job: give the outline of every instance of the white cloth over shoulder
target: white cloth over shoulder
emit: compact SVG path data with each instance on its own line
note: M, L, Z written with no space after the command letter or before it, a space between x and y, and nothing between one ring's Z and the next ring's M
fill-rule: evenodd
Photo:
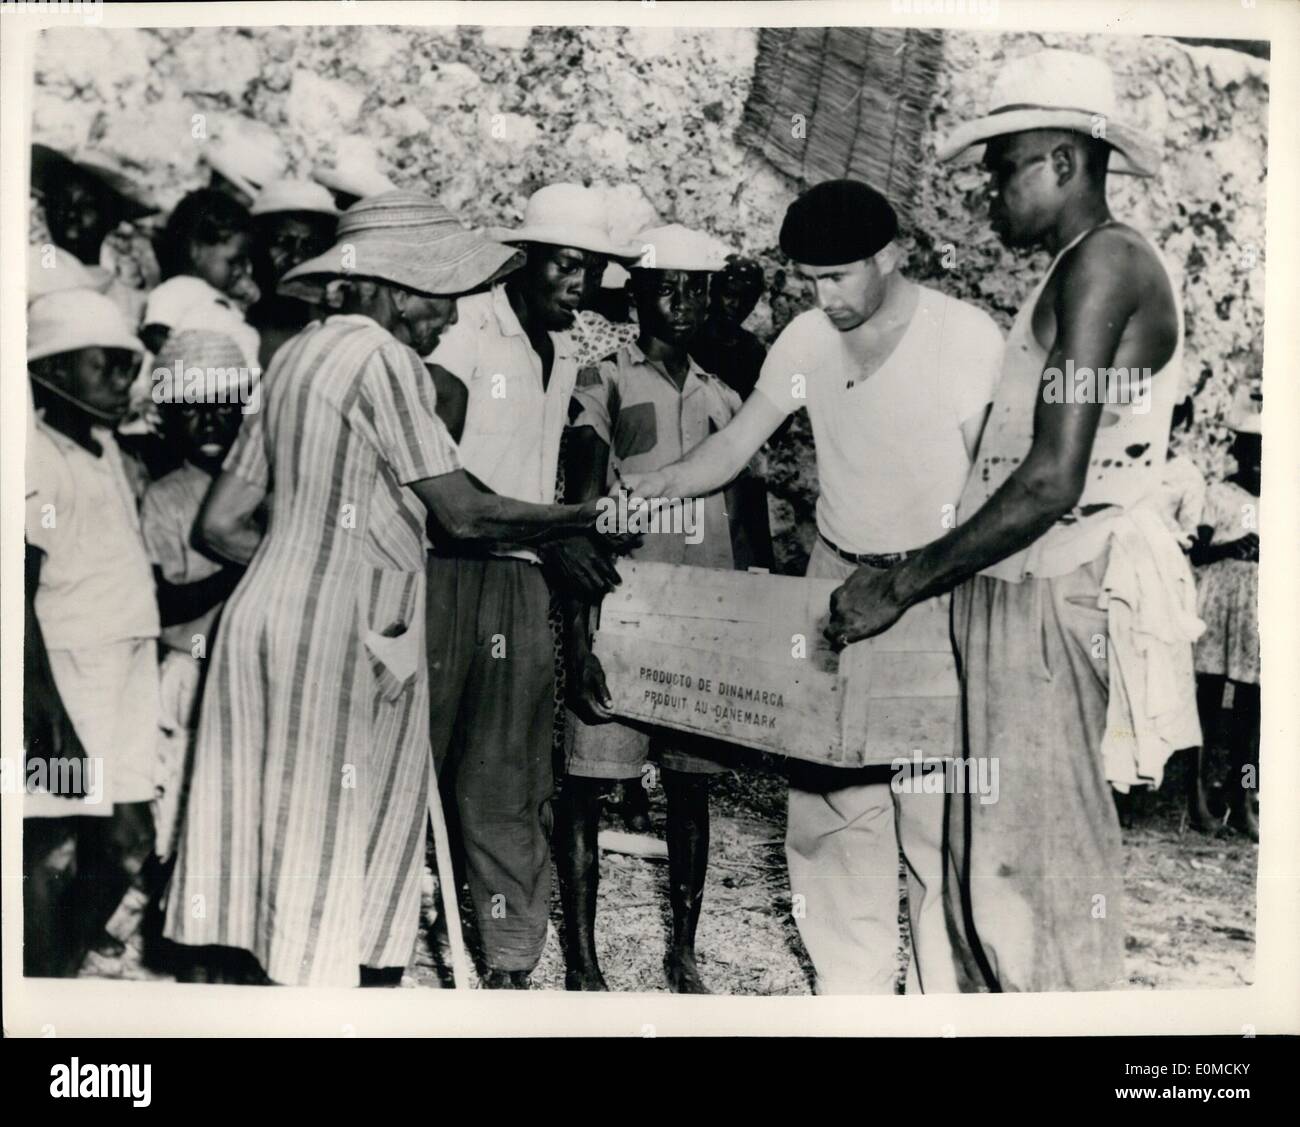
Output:
M1191 645L1205 629L1197 614L1196 589L1190 566L1158 510L1140 506L1116 520L1098 606L1107 611L1109 639L1108 668L1109 693L1106 728L1101 749L1106 778L1122 794L1135 785L1160 786L1165 762L1175 750L1201 744L1201 732L1196 707Z

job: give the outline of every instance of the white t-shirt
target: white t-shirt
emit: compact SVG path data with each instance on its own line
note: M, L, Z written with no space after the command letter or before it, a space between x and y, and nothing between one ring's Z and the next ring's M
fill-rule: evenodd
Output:
M955 510L971 465L959 426L985 409L995 391L1002 363L1003 337L991 317L975 307L922 285L916 310L896 348L882 366L864 379L847 350L846 338L820 310L808 310L791 321L772 346L755 387L785 414L806 406L812 424L820 489L816 513L819 531L838 547L853 553L883 554L918 549L955 526Z
M159 635L159 621L152 570L141 534L135 497L126 476L117 443L107 428L92 427L91 432L104 452L98 457L41 421L29 433L26 473L26 540L46 553L34 605L47 648L73 650Z

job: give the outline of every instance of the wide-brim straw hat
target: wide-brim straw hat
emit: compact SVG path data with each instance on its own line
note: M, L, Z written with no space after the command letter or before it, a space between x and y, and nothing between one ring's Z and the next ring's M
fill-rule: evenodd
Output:
M465 229L445 206L423 193L398 189L362 199L345 212L339 222L335 245L324 253L293 268L283 277L277 292L319 303L330 280L342 277L378 278L430 296L455 296L493 281L523 264L523 252Z
M28 329L27 361L92 347L121 349L140 354L144 352L144 346L132 333L120 309L112 300L92 290L80 289L64 289L43 295L29 304L27 313Z
M1139 128L1124 120L1120 112L1111 71L1103 60L1071 51L1046 50L1007 61L994 82L990 99L990 113L959 126L937 144L936 154L941 162L960 157L975 161L982 157L984 143L994 137L1035 130L1056 129L1083 133L1105 141L1115 151L1108 168L1117 173L1144 176L1154 176L1160 163L1160 150L1155 141Z
M32 143L32 182L44 195L59 180L78 171L94 179L102 186L115 214L123 220L132 221L157 212L159 207L148 199L128 171L112 155L92 150L81 150L73 154L67 154L40 143Z
M584 250L631 262L641 256L640 246L618 244L610 234L604 197L597 190L571 183L558 183L543 187L532 194L526 204L523 224L516 228L492 227L487 229L487 236L505 243L537 243Z
M289 212L306 212L338 217L341 213L329 191L322 185L313 181L289 179L279 179L266 184L254 198L249 208L250 214L256 217Z
M706 233L690 229L680 224L672 224L644 230L634 239L643 251L633 268L698 272L718 272L726 265L727 248Z

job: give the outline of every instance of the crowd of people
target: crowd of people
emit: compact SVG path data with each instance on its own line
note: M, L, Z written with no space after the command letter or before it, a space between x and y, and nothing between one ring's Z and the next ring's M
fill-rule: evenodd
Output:
M1208 488L1187 459L1164 459L1179 408L1182 320L1177 292L1153 244L1108 211L1108 174L1154 175L1157 157L1118 112L1104 63L1055 50L1009 63L995 83L989 112L943 142L944 160L983 153L993 229L1008 246L1045 246L1055 257L1005 337L987 312L907 278L894 205L866 183L839 179L809 187L786 210L779 247L815 300L766 347L743 326L766 287L762 267L700 230L660 223L622 239L599 191L568 182L537 189L519 227L475 233L426 193L333 169L299 180L254 148L214 151L209 178L153 227L159 284L133 289L100 263L106 237L152 213L133 185L101 160L33 146L33 181L48 235L29 252L24 721L27 759L84 761L84 787L28 787L24 840L26 973L75 974L86 950L121 951L107 924L132 882L145 892L144 957L184 981L330 986L396 984L416 945L429 818L445 818L451 846L433 947L449 967L463 906L483 987L527 989L547 938L553 857L559 880L568 989L607 990L597 954L598 828L612 786L624 784L630 824L647 827L644 779L664 787L672 930L663 968L670 990L708 993L695 953L708 864L710 778L746 765L736 747L617 719L592 636L595 607L619 582L619 557L712 568L773 567L762 452L799 408L809 411L820 490L809 576L838 579L827 631L837 649L880 635L922 599L951 615L964 699L961 756L1002 758L999 801L900 790L887 768L837 769L789 760L787 858L799 929L822 993L888 993L897 978L899 856L906 862L910 991L1104 989L1124 983L1121 828L1113 794L1159 785L1169 754L1189 748L1189 814L1198 829L1218 827L1203 753L1231 683L1229 825L1257 838L1259 666L1256 608L1259 393L1245 387L1233 414L1235 477ZM638 498L698 499L700 529L632 536L600 519L618 489ZM1143 398L1044 395L1046 372L1144 370ZM1113 123L1104 140L1091 135L1093 113Z

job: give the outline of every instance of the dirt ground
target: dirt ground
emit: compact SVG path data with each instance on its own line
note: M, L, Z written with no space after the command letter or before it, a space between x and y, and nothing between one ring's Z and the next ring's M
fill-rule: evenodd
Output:
M1140 803L1135 826L1124 831L1126 856L1127 968L1130 985L1137 989L1220 988L1247 985L1253 980L1257 846L1237 835L1213 836L1189 829L1182 814L1182 764L1174 760L1161 791ZM777 760L755 756L750 767L719 777L714 784L710 869L698 939L700 971L714 993L771 995L810 993L812 972L792 918L783 850L785 788ZM602 857L597 950L613 991L665 992L662 962L669 926L666 863L606 852ZM130 936L125 954L119 960L88 954L80 975L124 979L167 979L141 964L138 923L143 897L130 893L109 928L121 937ZM401 984L413 988L440 987L426 935L436 899L431 874L427 880L423 924L417 950ZM557 899L545 951L533 978L534 988L563 990L563 963L558 931L560 915ZM662 837L664 813L661 789L651 794L653 832ZM623 828L618 813L610 809L605 823L614 830Z

